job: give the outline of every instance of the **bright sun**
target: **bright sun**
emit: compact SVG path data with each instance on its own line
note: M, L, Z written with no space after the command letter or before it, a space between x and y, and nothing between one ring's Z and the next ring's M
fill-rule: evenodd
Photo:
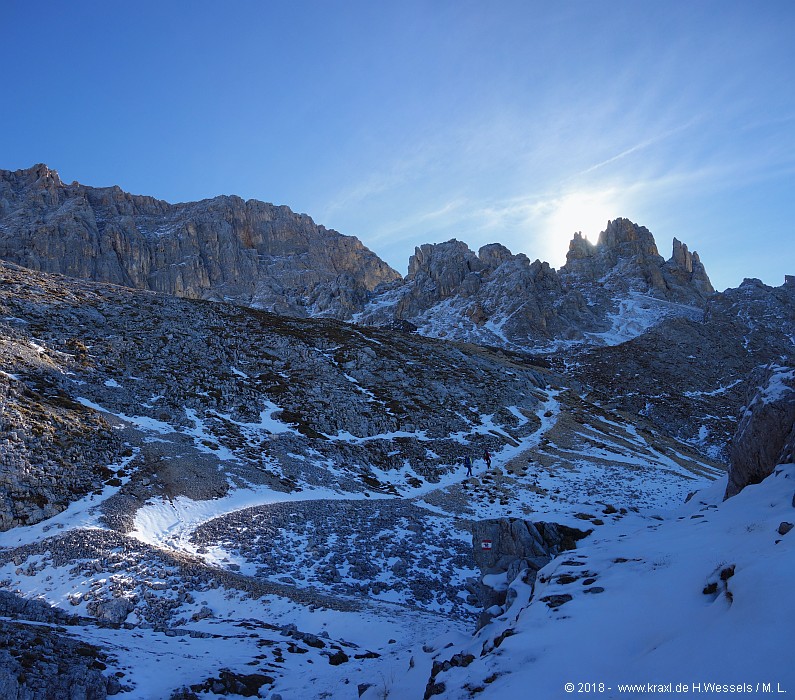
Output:
M608 220L617 216L613 194L609 192L575 192L558 200L548 219L548 230L559 239L564 237L568 242L575 231L580 231L594 239L605 227Z
M599 233L605 229L608 221L620 215L615 191L579 191L568 194L550 202L550 207L543 226L550 262L554 261L561 265L565 260L565 255L568 249L568 244L575 232L580 231L592 242L596 242Z

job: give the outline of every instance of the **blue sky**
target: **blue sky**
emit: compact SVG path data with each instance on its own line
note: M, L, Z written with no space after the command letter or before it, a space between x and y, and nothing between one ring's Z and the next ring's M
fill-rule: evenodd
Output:
M747 276L778 286L795 268L795 2L502 1L294 2L79 2L4 2L0 26L3 81L0 96L0 168L15 169L45 161L66 180L98 186L112 184L174 202L231 194L283 204L362 241L402 273L416 244L459 238L474 248L495 241L560 267L573 231L580 230L594 241L608 220L622 215L650 228L667 259L674 235L699 252L717 289L738 285Z

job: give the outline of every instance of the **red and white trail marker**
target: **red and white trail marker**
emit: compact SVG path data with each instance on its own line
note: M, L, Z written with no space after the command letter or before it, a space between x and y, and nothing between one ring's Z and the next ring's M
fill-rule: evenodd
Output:
M492 540L488 539L483 539L481 542L481 546L482 550L491 550L492 548Z

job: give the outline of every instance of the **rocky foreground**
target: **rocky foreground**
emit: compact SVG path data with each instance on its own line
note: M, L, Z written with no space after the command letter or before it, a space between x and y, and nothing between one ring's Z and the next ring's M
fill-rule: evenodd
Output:
M10 594L6 626L11 674L4 688L7 697L36 697L63 658L74 668L73 688L138 697L188 697L201 692L305 692L307 676L323 691L343 697L382 674L422 635L486 624L506 602L482 581L471 544L477 520L499 518L553 522L583 533L642 516L721 474L721 465L549 369L544 358L321 320L288 318L238 306L183 299L38 273L3 262L0 295L3 370L0 457L4 532L0 534L0 585ZM540 538L536 553L498 564L506 570L540 569L561 550L559 540ZM31 625L43 626L35 655L23 656ZM475 459L475 475L468 480L461 465L465 453ZM165 677L155 669L166 658L173 672ZM480 458L486 448L494 456L491 470ZM45 607L24 603L37 596Z

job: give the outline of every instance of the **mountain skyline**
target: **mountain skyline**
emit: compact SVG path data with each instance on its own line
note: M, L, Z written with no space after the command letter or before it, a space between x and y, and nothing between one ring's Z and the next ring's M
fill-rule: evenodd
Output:
M795 100L792 96L795 12L787 3L771 3L760 9L743 5L670 3L654 9L623 3L560 6L507 2L487 10L476 3L405 3L393 8L354 2L339 6L241 3L230 9L202 3L124 7L45 4L44 11L19 5L7 10L1 50L8 66L0 124L2 166L13 170L44 161L69 180L113 186L179 203L228 194L283 204L345 234L355 236L402 273L415 246L458 238L475 249L494 241L560 268L573 232L581 231L593 242L607 221L622 216L649 226L663 240L686 239L708 265L716 289L736 286L747 276L780 286L795 254L790 193L795 190Z
M477 253L458 240L420 246L409 261L409 272L404 279L357 239L316 225L310 217L293 213L288 207L227 196L175 205L147 196L129 194L117 187L96 188L78 183L64 184L56 170L40 164L18 171L0 170L0 258L34 269L193 298L232 302L287 315L337 318L372 325L410 324L424 335L462 339L523 350L577 342L621 342L624 310L641 303L651 324L668 314L699 316L714 289L697 253L675 238L670 259L665 261L650 230L625 219L612 220L595 246L576 233L572 240L565 265L557 272L546 263L515 254L498 242L481 247ZM645 323L632 323L634 335Z
M24 189L30 187L34 190L74 191L70 196L80 192L81 201L89 191L103 198L108 197L112 199L119 196L123 199L153 203L157 212L162 208L179 210L210 205L222 201L237 201L240 205L262 207L274 213L278 218L286 214L288 218L299 220L329 234L353 241L355 245L360 246L361 242L355 237L325 226L307 213L294 211L287 205L270 203L256 198L244 199L234 194L230 195L224 194L189 202L170 202L149 194L139 194L125 191L117 185L105 186L96 186L76 181L69 183L62 179L57 169L51 168L46 163L38 163L30 167L17 170L0 169L0 176L18 181L17 185ZM616 217L607 221L605 227L599 230L597 234L591 238L580 231L575 231L569 241L564 262L557 269L546 260L538 257L528 257L524 251L512 251L496 240L479 247L483 249L498 248L515 255L527 257L562 273L566 268L566 262L572 254L576 255L580 244L584 243L587 248L602 245L605 236L610 237L611 226L623 221L638 226L625 217ZM404 274L399 272L401 265L391 265L386 259L380 256L378 250L362 246L363 250L374 257L385 268L407 280L412 274L412 260L429 246L442 248L449 244L461 245L474 254L479 248L455 237L438 243L424 243L417 245L408 258L408 272ZM0 215L10 213L21 213L12 194L12 201L2 200L0 208ZM43 199L45 209L52 204L51 212L58 216L56 212L61 206L57 201L58 195L51 193ZM8 234L18 223L6 223L0 226ZM682 242L673 237L673 256L677 256L677 246L681 246ZM724 290L710 288L710 293L732 290L729 286ZM170 226L167 232L174 234L177 230ZM693 248L692 253L698 261L698 251ZM315 261L320 267L324 267L319 258ZM158 235L163 234L166 229L158 229ZM664 243L660 253L665 253ZM47 197L55 197L51 203ZM71 213L71 204L66 207ZM688 247L686 243L684 247L686 254ZM755 279L744 276L744 280ZM793 275L784 275L787 279ZM88 204L87 199L82 204ZM74 216L69 212L68 217Z

